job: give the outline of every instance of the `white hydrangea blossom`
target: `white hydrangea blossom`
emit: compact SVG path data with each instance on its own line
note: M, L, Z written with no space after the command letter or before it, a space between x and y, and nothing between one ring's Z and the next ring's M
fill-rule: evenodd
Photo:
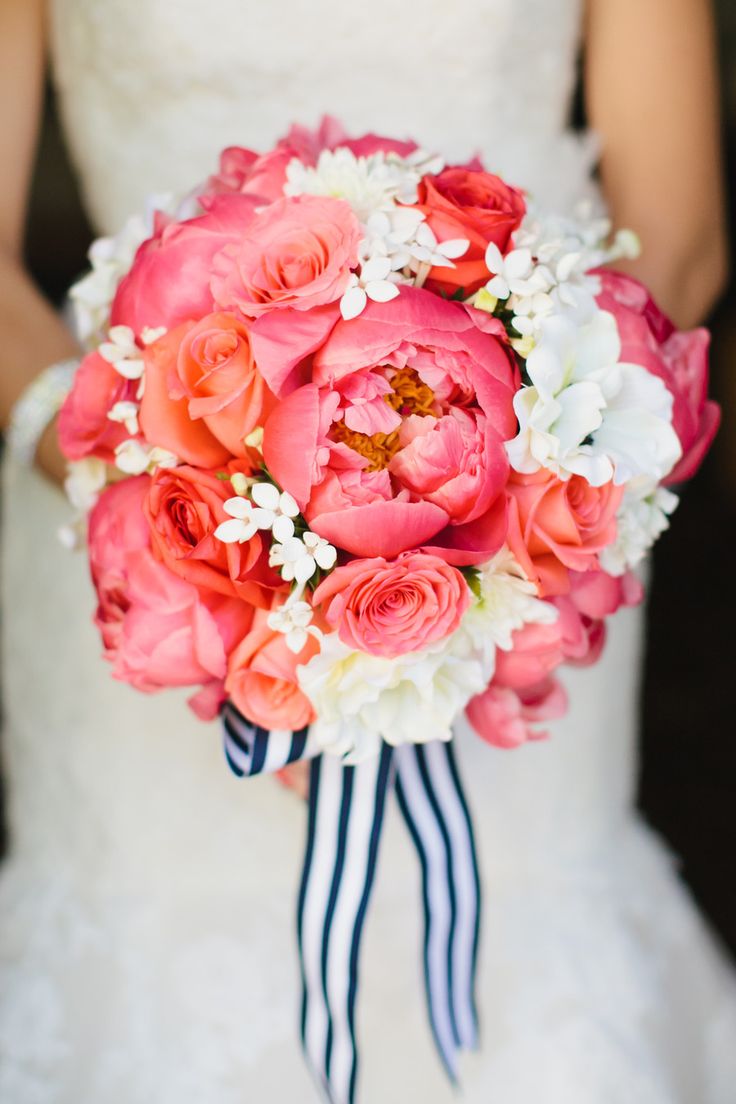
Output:
M669 526L669 517L675 510L679 502L678 496L651 479L640 477L631 481L627 487L617 515L617 536L615 542L599 554L600 566L609 574L619 576L641 563L657 539Z
M597 487L612 479L619 485L641 474L662 480L681 456L681 446L672 426L673 397L662 381L638 365L619 362L621 346L615 319L610 313L597 310L590 322L581 326L569 319L555 315L543 320L537 340L525 363L531 386L522 387L514 397L514 407L520 426L519 434L505 446L513 469L522 473L533 473L544 467L565 479L576 473Z
M413 204L417 202L419 182L426 173L437 174L444 166L443 160L418 150L404 158L394 153L377 152L367 156L356 156L348 147L340 147L334 150L322 150L314 167L305 165L297 158L292 159L286 170L287 181L284 188L285 195L309 194L342 198L349 203L359 220L364 224L375 211L391 211L396 204Z

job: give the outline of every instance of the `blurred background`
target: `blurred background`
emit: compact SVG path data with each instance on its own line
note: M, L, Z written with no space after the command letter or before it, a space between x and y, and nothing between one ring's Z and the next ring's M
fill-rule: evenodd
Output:
M728 534L736 529L736 279L714 317L713 390L724 409L724 424L711 458L684 497L671 532L658 544L649 610L648 655L643 692L643 738L640 803L647 819L669 844L698 900L725 942L736 952L736 883L733 853L736 831L736 731L734 619L736 612L736 574ZM30 213L27 260L39 283L53 300L59 303L70 283L85 268L85 252L92 234L83 215L58 128L53 99L49 91ZM717 0L722 67L724 131L731 196L736 196L736 5L733 0ZM736 211L732 210L733 253L736 257Z

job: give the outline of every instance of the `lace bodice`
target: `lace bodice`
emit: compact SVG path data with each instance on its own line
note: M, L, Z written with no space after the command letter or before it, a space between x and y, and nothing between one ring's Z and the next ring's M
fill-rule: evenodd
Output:
M583 186L585 155L573 137L561 137L569 111L579 38L581 0L480 0L471 7L438 0L381 0L351 5L339 0L286 0L277 5L228 0L51 0L54 67L67 133L92 215L99 228L110 232L138 206L147 191L188 189L202 177L220 149L235 142L265 149L295 121L313 124L324 111L339 115L349 130L408 135L451 158L466 158L480 149L492 169L505 172L554 201L566 203Z

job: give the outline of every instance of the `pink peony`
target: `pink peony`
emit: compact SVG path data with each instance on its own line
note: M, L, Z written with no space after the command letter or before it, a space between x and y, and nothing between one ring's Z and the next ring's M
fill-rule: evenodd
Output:
M569 588L569 570L583 572L598 568L597 554L614 540L616 535L616 514L625 490L610 483L594 488L582 476L574 476L564 482L547 470L530 475L513 473L507 488L510 509L509 526L509 544L530 578L538 582L542 596L566 593Z
M95 351L84 357L75 376L74 384L60 411L58 427L59 441L63 453L69 460L79 460L88 456L95 456L109 463L114 460L116 446L131 436L123 425L110 420L107 414L117 402L134 399L137 385L121 376L112 365Z
M102 494L89 519L89 552L92 578L99 598L95 621L102 635L106 658L113 664L113 676L147 693L168 687L204 684L207 688L220 683L225 676L227 654L249 629L253 611L244 602L216 597L208 604L194 586L175 576L151 554L148 528L142 508L151 481L145 475L113 485ZM207 713L206 700L199 701L200 713Z
M219 195L207 200L207 210L202 216L179 223L162 216L158 216L154 235L140 246L130 271L120 283L111 309L111 323L128 325L138 336L145 327L170 329L183 321L200 318L213 310L214 306L210 285L213 259L226 245L240 240L252 218L258 202L254 197L237 195Z
M343 200L307 195L279 199L258 213L240 242L224 248L217 258L212 290L216 302L222 309L236 309L246 317L254 318L274 310L292 309L305 311L338 301L347 287L351 268L357 265L360 226L349 205Z
M394 657L419 650L446 637L457 628L470 600L470 591L461 573L439 557L418 552L406 552L391 563L382 558L354 560L330 573L314 593L314 605L322 605L326 619L338 632L341 640L352 648L376 655Z
M387 304L369 303L361 316L348 322L339 321L311 361L311 381L284 397L265 424L264 457L276 480L294 495L315 532L357 556L387 557L428 544L454 547L455 562L477 562L490 557L505 539L505 512L497 503L507 479L508 464L503 443L517 432L512 402L519 375L501 324L422 290L403 288L399 296ZM278 357L257 356L260 370L274 390L282 368ZM349 427L378 417L385 402L389 423L370 435Z
M716 403L707 399L710 334L703 328L685 332L677 331L668 317L660 310L643 285L629 276L603 269L598 271L602 289L598 299L598 306L614 314L622 343L621 360L640 365L662 379L674 397L673 426L682 446L683 456L665 481L670 484L682 482L692 477L700 466L711 444L720 423L720 410Z

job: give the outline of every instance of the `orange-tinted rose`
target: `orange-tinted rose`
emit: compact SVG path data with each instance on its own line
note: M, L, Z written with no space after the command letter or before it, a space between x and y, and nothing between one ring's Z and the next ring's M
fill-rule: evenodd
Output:
M583 477L573 476L567 481L562 481L550 472L543 470L531 475L513 473L507 489L509 501L509 544L530 577L538 581L542 595L548 596L566 593L570 586L568 571L584 572L598 567L597 554L616 538L616 515L624 490L611 483L598 487L591 487Z
M192 420L188 408L188 401L181 393L181 386L175 371L178 352L181 342L191 327L191 323L183 323L170 331L146 348L144 353L145 371L145 390L141 401L140 423L144 436L150 444L166 448L188 464L203 468L214 468L227 462L231 456L230 450L217 439L202 419Z
M436 267L431 270L426 286L433 291L451 295L461 288L467 297L484 285L490 277L485 261L486 246L493 241L503 253L507 250L511 235L519 226L526 210L524 195L493 174L483 171L458 167L446 169L436 176L425 177L419 189L419 207L425 213L429 225L439 241L463 238L471 242L467 252L455 262L455 268Z
M279 578L268 568L260 535L256 533L251 540L243 543L225 544L214 536L215 529L228 518L222 505L232 494L231 483L218 479L214 472L202 471L185 465L170 469L159 469L153 477L143 509L151 531L152 548L157 557L173 572L204 591L236 596L260 606L268 604L271 596L269 588L279 585Z
M230 657L225 687L228 695L239 710L248 720L269 730L287 730L296 731L311 723L315 718L313 707L297 683L296 667L307 662L320 648L312 636L298 657L287 648L283 634L271 630L267 624L267 612L258 609L255 614L252 629Z
M221 312L207 315L183 334L170 374L176 373L179 385L174 384L170 391L174 396L186 398L189 417L194 421L201 419L218 441L235 456L245 456L244 439L261 421L271 404L270 392L255 365L247 326L231 313Z

